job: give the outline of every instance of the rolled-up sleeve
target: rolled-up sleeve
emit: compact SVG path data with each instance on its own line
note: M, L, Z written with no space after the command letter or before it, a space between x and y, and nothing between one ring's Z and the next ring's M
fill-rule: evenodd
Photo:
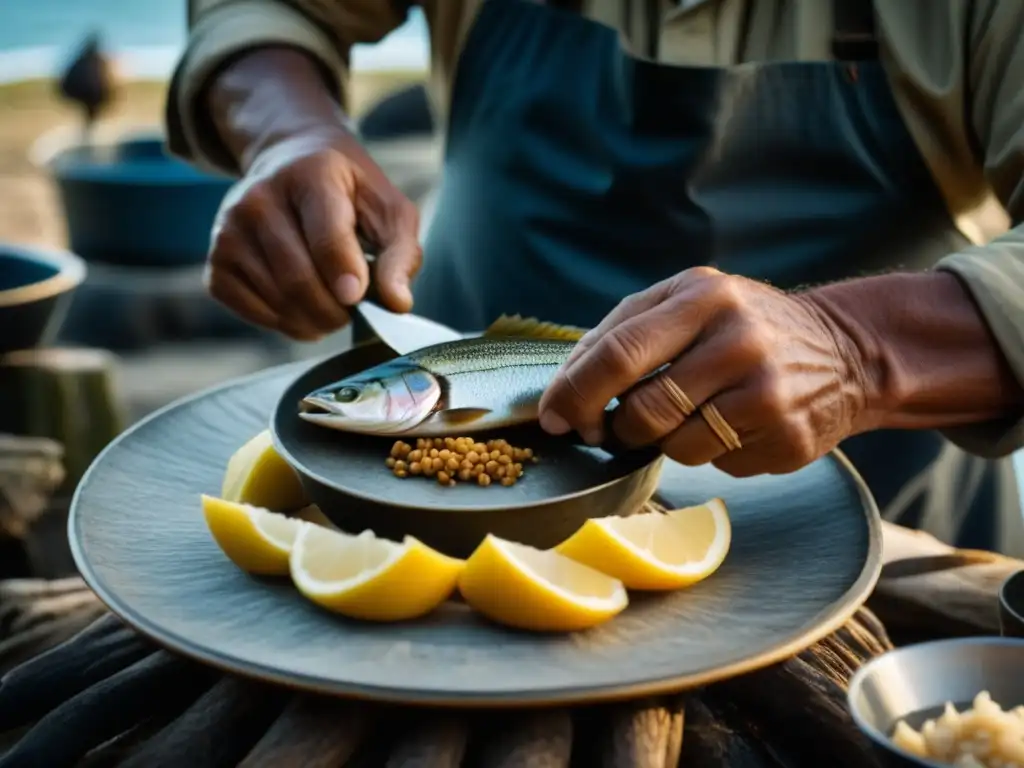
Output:
M402 24L405 16L400 3L382 0L189 0L189 41L172 77L166 108L167 139L171 151L200 166L230 174L238 173L236 164L217 136L202 98L210 80L225 64L244 52L260 47L285 46L301 49L319 63L331 89L344 104L343 89L346 81L349 49L354 43L374 43Z
M997 196L1010 214L1013 230L985 245L972 247L944 258L937 267L957 274L968 287L1019 382L1024 386L1024 3L1001 0L983 0L972 5L968 28L970 56L967 73L970 127L983 155L985 173ZM945 431L948 437L966 450L983 456L1003 456L1024 446L1024 419L1010 419Z

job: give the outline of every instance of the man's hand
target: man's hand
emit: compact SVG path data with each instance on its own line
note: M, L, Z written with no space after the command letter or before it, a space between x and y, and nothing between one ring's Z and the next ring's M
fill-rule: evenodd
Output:
M600 443L606 407L612 398L623 396L611 423L617 437L629 446L659 444L670 458L691 466L710 462L734 476L792 472L826 453L847 436L865 427L866 380L856 346L808 296L788 295L765 284L702 267L688 270L622 302L601 324L584 337L541 400L541 425L549 432L562 433L575 428L589 443ZM713 403L739 436L743 448L731 452L698 412L687 415L669 379L697 406ZM639 380L667 363L667 369L628 392Z
M346 126L346 117L316 62L302 52L285 47L257 48L233 62L211 80L204 103L217 134L244 176L224 200L215 223L206 276L211 294L250 322L310 341L342 327L348 320L347 308L362 300L371 279L357 233L378 249L374 268L376 289L387 308L400 312L411 310L410 281L421 265L417 208L386 179Z
M206 276L210 294L252 323L280 331L295 339L312 340L342 327L348 320L347 308L361 300L369 284L369 268L357 236L357 230L370 241L380 245L374 276L382 300L391 310L403 312L412 308L410 281L421 266L417 208L390 183L349 132L339 126L295 135L263 150L255 158L240 183L233 188L224 201L215 223Z

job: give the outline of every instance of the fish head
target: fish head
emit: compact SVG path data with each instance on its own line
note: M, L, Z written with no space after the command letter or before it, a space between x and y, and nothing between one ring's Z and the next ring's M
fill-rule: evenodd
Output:
M299 417L309 422L341 431L378 435L401 434L421 423L439 406L442 396L442 387L437 377L414 362L400 358L315 390L302 400Z

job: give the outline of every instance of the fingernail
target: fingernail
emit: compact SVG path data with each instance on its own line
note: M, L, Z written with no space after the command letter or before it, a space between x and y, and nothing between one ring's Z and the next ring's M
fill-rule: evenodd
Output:
M566 420L556 413L549 411L545 411L540 416L539 421L542 428L551 435L561 435L566 433L570 430L570 426Z
M590 429L586 429L581 432L581 437L587 445L594 446L599 446L603 441L603 433L601 429L597 428L592 428Z
M334 285L336 298L345 306L351 306L357 304L362 298L363 292L359 280L355 275L345 274L340 277Z
M413 303L413 297L408 285L401 283L395 284L394 292L398 300L404 304L411 306Z

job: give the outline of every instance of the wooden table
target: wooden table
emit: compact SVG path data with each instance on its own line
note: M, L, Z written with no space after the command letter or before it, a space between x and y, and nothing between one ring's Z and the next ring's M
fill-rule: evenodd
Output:
M108 613L79 579L0 581L0 767L53 768L72 766L303 768L455 768L460 765L481 768L669 768L854 767L878 765L845 712L844 691L852 674L863 661L898 644L925 639L997 632L996 592L1001 581L1024 563L989 553L953 550L925 535L890 526L885 531L886 566L872 601L838 632L789 661L750 675L677 696L574 710L451 712L385 707L302 694L224 674L156 648Z

